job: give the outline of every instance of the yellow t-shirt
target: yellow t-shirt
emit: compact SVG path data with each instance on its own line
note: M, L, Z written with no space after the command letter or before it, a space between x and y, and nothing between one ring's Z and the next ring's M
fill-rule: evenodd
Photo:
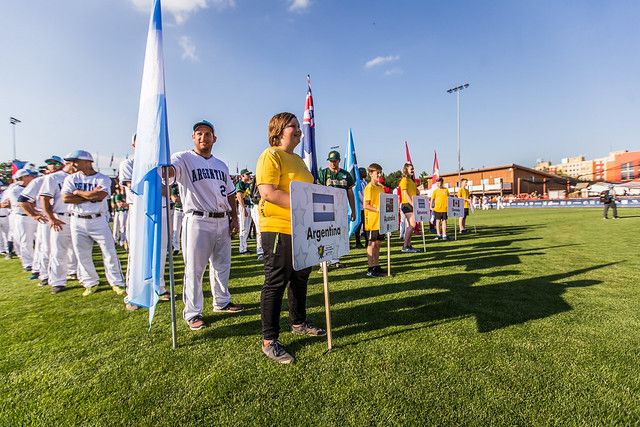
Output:
M384 187L381 185L375 185L371 182L365 186L363 200L378 209L378 212L374 212L363 208L365 216L365 230L369 231L372 230L379 230L379 198L380 194L384 193Z
M457 194L459 198L461 198L465 199L464 204L464 208L469 208L469 204L468 200L470 197L470 192L468 188L460 188Z
M290 182L295 181L313 183L313 177L300 156L296 154L290 154L276 147L269 147L263 151L257 162L256 169L256 185L265 184L275 185L280 190L290 194ZM258 209L260 230L266 232L276 232L291 235L291 210L261 199Z
M433 207L434 212L448 212L448 199L449 193L448 189L444 188L440 188L438 189L434 189L431 195L431 199L433 202L434 209Z
M413 197L417 195L417 187L414 181L410 178L406 177L402 177L399 183L400 190L406 190L409 196L409 200L404 200L404 197L401 191L401 198L403 204L410 203Z

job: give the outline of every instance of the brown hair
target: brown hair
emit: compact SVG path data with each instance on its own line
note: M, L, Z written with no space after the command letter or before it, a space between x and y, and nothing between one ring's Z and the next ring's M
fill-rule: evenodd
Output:
M402 171L402 176L405 177L410 177L409 172L408 174L408 169L410 166L413 167L412 163L408 163L408 162L404 164Z
M369 165L367 170L370 172L375 171L382 172L382 168L379 164L375 163L373 163Z
M270 146L280 146L280 138L286 126L292 119L297 117L292 113L286 112L282 112L275 115L270 119L268 127L268 141Z

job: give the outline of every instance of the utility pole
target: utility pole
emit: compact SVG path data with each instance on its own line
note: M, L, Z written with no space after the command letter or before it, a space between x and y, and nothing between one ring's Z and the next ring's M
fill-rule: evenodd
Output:
M9 121L11 125L12 140L13 148L13 160L17 160L16 153L16 138L15 125L22 122L18 119L14 117L9 117Z
M459 189L461 178L461 166L460 143L460 92L470 86L467 82L464 84L447 90L447 93L456 93L457 107L457 149L458 171L458 187Z

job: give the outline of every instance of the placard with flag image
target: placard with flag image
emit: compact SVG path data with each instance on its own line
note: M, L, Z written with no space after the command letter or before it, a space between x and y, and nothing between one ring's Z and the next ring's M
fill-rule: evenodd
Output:
M313 208L313 218L314 222L320 222L335 221L334 200L333 195L314 193L312 194Z

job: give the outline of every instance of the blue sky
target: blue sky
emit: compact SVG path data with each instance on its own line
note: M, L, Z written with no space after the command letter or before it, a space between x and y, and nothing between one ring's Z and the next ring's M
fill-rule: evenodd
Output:
M616 149L640 150L640 92L636 80L640 73L639 1L455 1L209 0L163 0L166 86L172 152L191 148L191 123L204 117L216 123L218 140L213 152L235 170L236 165L253 169L259 153L266 147L267 120L278 111L291 111L302 117L306 87L306 75L311 73L315 104L316 134L320 162L333 145L344 153L349 126L353 131L359 163L380 162L387 172L402 168L405 139L418 171L430 171L436 149L443 172L456 170L456 99L445 90L466 81L471 86L462 93L462 166L467 169L514 162L530 166L540 157L557 162L563 157L581 154L596 158ZM0 159L8 160L12 154L8 116L16 116L24 122L17 127L18 158L39 162L47 156L82 148L100 154L100 165L105 173L112 153L119 159L128 154L130 137L135 128L150 1L144 0L3 1L0 17L0 118L5 116L5 131L0 133Z

